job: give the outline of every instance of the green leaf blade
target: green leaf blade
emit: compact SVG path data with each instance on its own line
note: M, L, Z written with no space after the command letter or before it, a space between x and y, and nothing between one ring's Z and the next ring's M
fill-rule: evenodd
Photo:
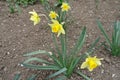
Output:
M13 80L20 80L20 74L16 74Z
M67 69L65 68L63 68L53 74L48 76L46 79L49 79L58 75L65 72Z
M25 56L31 56L39 54L45 54L49 55L50 54L46 51L44 50L39 50L37 51L32 52L22 55Z
M33 75L26 80L35 80L36 76L37 75Z
M39 70L59 70L59 67L51 65L47 66L43 66L30 64L22 63L22 65L28 68Z
M97 22L98 26L105 38L108 44L111 46L112 44L109 38L102 25L100 21L98 19Z
M73 55L77 54L81 49L85 41L86 31L86 27L84 27L81 33L77 42L74 47L75 48L71 51Z

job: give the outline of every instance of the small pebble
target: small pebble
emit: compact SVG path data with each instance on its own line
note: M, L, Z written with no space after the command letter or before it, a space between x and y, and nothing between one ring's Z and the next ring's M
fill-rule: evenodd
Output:
M90 44L86 44L87 48Z
M21 64L19 65L22 67L25 65Z
M108 29L107 27L107 32L110 31L109 27Z
M27 24L22 25L25 27L26 25Z
M104 73L104 70L101 70L101 73Z
M86 35L86 37L89 37L89 35Z
M25 32L24 28L22 31Z
M5 21L7 20L3 20L3 23L7 22Z
M78 69L80 69L79 66Z
M52 58L48 58L49 61L52 61Z
M5 53L8 55L11 53L9 52Z
M13 30L9 30L12 32L13 32Z
M43 63L42 65L45 66L47 65Z
M43 43L43 48L45 46Z
M107 56L104 60L108 63L110 63L110 60Z
M19 27L21 25L16 25Z
M1 25L4 25L4 23L1 23Z
M7 71L7 67L3 67L5 68L2 70Z
M28 37L28 34L23 35L26 37Z
M116 74L112 74L112 77L115 77Z
M14 52L16 49L13 49Z
M47 52L51 55L52 55L52 52Z

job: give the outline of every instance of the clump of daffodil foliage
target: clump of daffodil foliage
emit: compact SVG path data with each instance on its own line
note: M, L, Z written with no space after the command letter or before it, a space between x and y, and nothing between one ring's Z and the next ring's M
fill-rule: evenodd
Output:
M96 57L91 57L90 54L81 54L79 57L78 55L85 41L86 31L86 27L83 27L82 31L78 39L78 40L75 45L72 49L68 49L69 50L70 50L68 54L67 48L67 31L66 33L67 27L67 17L69 10L72 10L68 1L64 0L59 0L63 2L56 4L60 6L51 6L47 0L44 0L43 3L46 11L49 12L46 16L49 23L48 24L49 28L51 29L51 33L52 35L53 41L55 45L56 52L47 51L43 50L40 50L25 54L24 56L28 56L30 58L26 60L21 64L24 66L28 68L30 68L40 70L55 70L56 72L52 74L51 74L44 79L49 79L57 76L60 75L60 76L53 80L63 80L70 77L73 73L76 73L80 75L87 80L92 80L82 73L80 69L85 69L83 68L88 68L89 71L91 71L102 64L101 63L102 58L100 58L100 59L95 56ZM30 20L33 21L34 25L38 25L36 24L40 23L41 18L39 18L43 15L37 13L35 10L29 12L31 15ZM52 61L47 60L35 57L31 57L34 55L39 55L37 54L47 55L50 59L51 57ZM32 62L35 61L45 64L43 65L36 65L29 62ZM57 40L60 39L61 45L58 45ZM86 58L85 63L84 61L81 65L81 61ZM94 50L92 50L93 46L92 45L91 51L90 51L86 53L90 53ZM94 45L95 45L98 40L99 39L97 39L93 45ZM77 67L81 67L80 68L79 70ZM60 46L62 47L59 47Z
M102 24L98 19L97 22L99 28L104 36L106 40L105 42L108 43L106 44L108 45L104 44L104 46L109 52L110 50L110 53L114 56L120 56L120 21L118 21L114 22L113 30L111 38L112 36L112 39L110 39L108 35L104 29Z

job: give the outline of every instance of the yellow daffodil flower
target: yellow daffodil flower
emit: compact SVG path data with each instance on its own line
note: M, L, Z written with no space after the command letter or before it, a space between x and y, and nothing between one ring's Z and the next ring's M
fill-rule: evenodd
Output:
M56 19L58 16L58 14L54 11L50 11L49 17L52 19Z
M96 57L97 56L93 57L88 56L90 57L86 58L85 62L82 63L81 68L81 69L88 68L89 71L91 71L98 66L102 65L101 64L101 61L99 61L104 59L102 58L98 59L100 58L96 58Z
M38 24L40 22L40 18L38 14L37 14L35 10L32 11L28 13L31 14L30 20L34 22L34 25Z
M58 36L62 33L63 34L65 34L65 32L63 28L62 24L61 24L56 20L52 20L52 24L49 24L49 25L51 28L53 33L58 33L57 37L60 37Z
M70 8L69 4L64 2L63 2L61 7L62 9L62 11L68 11Z

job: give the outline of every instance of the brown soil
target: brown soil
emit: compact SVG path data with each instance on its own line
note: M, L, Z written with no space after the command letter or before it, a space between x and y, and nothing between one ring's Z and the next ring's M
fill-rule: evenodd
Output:
M27 77L34 73L39 73L39 78L36 80L42 80L48 75L53 72L45 71L37 71L25 68L20 65L20 63L26 59L23 55L24 53L35 51L40 49L41 50L49 50L49 46L53 47L52 39L51 38L50 31L47 25L46 26L47 23L44 17L42 17L42 20L40 24L36 26L33 26L32 22L30 21L29 20L30 15L28 15L28 12L34 9L38 12L44 14L45 12L43 7L39 4L38 4L31 6L22 9L22 13L20 14L14 13L16 14L10 14L6 2L0 1L0 80L12 80L13 78L16 73L21 73L22 75L21 80L26 80ZM109 34L110 36L111 34L112 27L111 26L115 20L120 19L120 0L99 0L98 8L96 8L96 5L95 0L70 0L71 5L72 7L71 11L72 15L72 19L74 20L74 24L71 23L69 26L69 33L70 35L68 36L70 40L69 39L70 44L74 43L76 41L79 34L81 30L81 26L86 26L87 28L87 40L85 45L84 48L87 48L89 44L95 40L98 36L101 36L101 41L104 41L103 36L98 28L97 29L96 19L99 18L105 27L104 27ZM111 56L110 53L102 48L95 52L97 56L104 59L102 62L102 66L99 67L92 72L88 72L87 70L83 70L86 74L92 78L92 80L120 80L120 58ZM84 80L79 76L74 74L69 80ZM40 55L40 57L45 57L42 55Z

